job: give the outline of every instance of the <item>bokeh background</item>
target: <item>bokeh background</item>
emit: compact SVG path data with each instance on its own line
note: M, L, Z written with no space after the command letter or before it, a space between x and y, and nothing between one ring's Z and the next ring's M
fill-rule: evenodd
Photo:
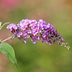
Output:
M72 47L72 0L0 0L0 21L3 22L12 22L17 23L21 20L25 18L32 19L42 19L53 24L64 38L66 41L67 42L69 43L70 47ZM8 43L12 45L14 48L16 56L18 63L18 65L17 66L8 62L7 62L6 58L3 57L3 55L0 55L0 60L4 60L1 62L4 62L5 66L4 67L0 65L0 70L2 67L2 71L0 72L72 72L72 48L70 48L69 52L66 48L59 46L55 44L51 46L48 46L47 44L39 42L35 45L29 40L27 43L28 44L25 44L16 38L12 40L9 40ZM0 31L0 39L4 39L11 35L11 33L7 30L4 28Z

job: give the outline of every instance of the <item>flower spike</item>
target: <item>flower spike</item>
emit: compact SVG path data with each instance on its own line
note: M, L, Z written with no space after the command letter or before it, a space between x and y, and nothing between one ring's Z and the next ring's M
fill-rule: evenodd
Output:
M25 41L29 38L31 38L31 40L35 45L37 41L42 40L42 42L45 42L49 44L50 45L54 44L56 41L59 45L63 45L64 47L68 47L69 48L67 44L66 42L65 44L64 38L58 33L56 29L52 24L48 23L41 19L37 21L38 20L34 20L24 19L22 20L17 24L12 23L7 26L7 29L11 31L14 35L20 39L24 40L25 44L27 42Z

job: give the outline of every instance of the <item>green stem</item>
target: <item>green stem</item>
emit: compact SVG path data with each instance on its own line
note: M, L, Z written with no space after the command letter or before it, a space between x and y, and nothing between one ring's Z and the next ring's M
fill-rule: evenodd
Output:
M0 25L0 30L6 25L10 23L8 22L4 23L1 27Z

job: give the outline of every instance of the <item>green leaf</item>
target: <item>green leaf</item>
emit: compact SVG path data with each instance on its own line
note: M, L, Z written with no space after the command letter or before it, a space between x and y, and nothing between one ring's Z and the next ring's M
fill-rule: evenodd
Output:
M17 63L14 50L12 46L7 43L3 42L4 43L0 43L0 52L6 55L10 61L14 64L16 64Z

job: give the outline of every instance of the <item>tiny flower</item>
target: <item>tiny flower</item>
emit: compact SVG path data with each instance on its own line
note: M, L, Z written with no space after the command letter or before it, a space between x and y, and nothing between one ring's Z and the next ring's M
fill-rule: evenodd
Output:
M19 38L21 37L23 33L22 32L18 32L17 35L18 39Z
M25 30L27 27L29 23L29 20L28 19L24 19L22 20L18 23L18 27L22 30Z
M7 28L9 30L13 33L17 30L17 26L14 24L12 23L8 25Z

